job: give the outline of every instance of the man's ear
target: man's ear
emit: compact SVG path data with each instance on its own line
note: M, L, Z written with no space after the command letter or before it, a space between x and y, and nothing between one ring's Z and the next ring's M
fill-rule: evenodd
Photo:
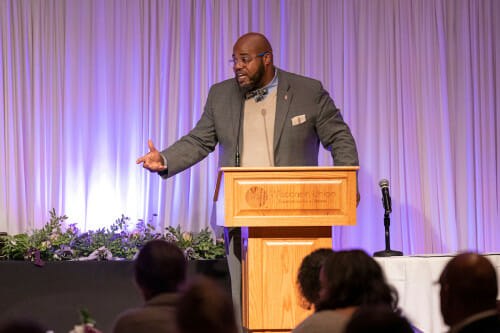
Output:
M264 60L265 65L267 65L271 64L272 54L269 52L267 53L262 57L264 57L263 61Z

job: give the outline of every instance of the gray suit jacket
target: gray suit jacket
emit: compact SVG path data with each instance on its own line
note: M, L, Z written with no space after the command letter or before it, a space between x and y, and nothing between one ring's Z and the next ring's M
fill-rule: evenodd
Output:
M274 132L274 166L317 166L319 143L331 152L335 165L359 165L356 145L348 126L343 120L341 114L327 92L319 81L283 71L278 69L277 105ZM244 103L244 98L241 93L237 82L234 78L213 85L210 90L203 114L194 129L162 152L167 161L168 170L160 174L165 178L173 176L198 162L211 153L219 142L219 166L235 166L236 144L241 148L242 140L238 140L238 129ZM306 121L293 127L291 119L300 115L305 115ZM241 132L239 138L244 137Z

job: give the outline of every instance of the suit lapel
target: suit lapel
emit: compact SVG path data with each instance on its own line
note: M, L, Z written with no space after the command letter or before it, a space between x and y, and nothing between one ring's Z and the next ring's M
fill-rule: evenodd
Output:
M284 127L288 112L290 103L294 94L290 90L290 86L288 81L284 72L278 69L278 82L277 93L276 110L273 143L274 153L276 153L276 149L278 145Z

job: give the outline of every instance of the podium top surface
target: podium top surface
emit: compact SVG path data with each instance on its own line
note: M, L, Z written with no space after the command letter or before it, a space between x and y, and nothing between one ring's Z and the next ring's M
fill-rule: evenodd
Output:
M315 166L287 166L283 167L223 167L218 170L225 172L258 172L263 171L261 172L278 171L350 171L357 170L361 167L357 166L319 166L321 167Z

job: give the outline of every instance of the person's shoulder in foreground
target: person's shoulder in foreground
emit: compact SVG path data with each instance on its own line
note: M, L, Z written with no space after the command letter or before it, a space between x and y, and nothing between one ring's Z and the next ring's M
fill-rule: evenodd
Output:
M146 333L161 332L169 333L170 332L176 332L175 325L175 313L179 298L179 293L164 293L153 297L149 300L141 307L134 309L130 309L121 314L114 324L113 332L117 333L142 332Z
M318 333L329 332L333 333L342 332L349 319L349 315L338 311L328 310L324 310L315 313L308 317L297 326L291 333Z

